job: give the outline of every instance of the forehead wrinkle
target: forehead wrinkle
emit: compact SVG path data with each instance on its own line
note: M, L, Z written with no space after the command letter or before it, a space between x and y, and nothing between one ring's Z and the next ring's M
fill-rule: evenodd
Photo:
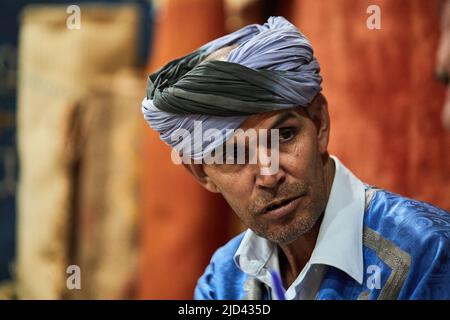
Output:
M243 122L239 128L245 130L251 128L255 128L263 122L267 121L271 118L276 117L273 121L271 125L267 125L267 128L272 128L282 123L295 115L298 116L295 109L284 109L282 110L273 111L269 112L265 112L260 114L253 115L249 117Z

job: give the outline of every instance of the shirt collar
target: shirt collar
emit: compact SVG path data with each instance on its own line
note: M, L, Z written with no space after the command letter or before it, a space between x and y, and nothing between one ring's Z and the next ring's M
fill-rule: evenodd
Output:
M364 184L349 171L335 156L331 156L335 163L336 168L331 190L315 246L308 265L319 264L332 266L343 271L361 284L363 280L363 254L362 239L365 196ZM256 276L264 269L270 269L278 271L278 259L271 259L273 254L277 252L275 245L266 239L258 236L248 228L243 239L234 256L235 263L243 272Z

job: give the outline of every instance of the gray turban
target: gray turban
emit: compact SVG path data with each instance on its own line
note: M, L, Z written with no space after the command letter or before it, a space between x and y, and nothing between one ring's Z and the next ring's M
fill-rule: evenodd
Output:
M259 113L297 107L306 107L321 90L320 66L313 55L312 46L303 34L293 25L282 17L270 17L264 25L253 24L210 42L188 55L170 62L148 77L147 95L142 104L142 110L145 119L153 129L160 133L161 139L179 152L188 152L192 159L201 159L228 139L247 117ZM202 61L210 54L224 47L236 46L228 55L226 61L212 60ZM213 137L203 136L212 129L222 134ZM185 139L188 135L194 138Z

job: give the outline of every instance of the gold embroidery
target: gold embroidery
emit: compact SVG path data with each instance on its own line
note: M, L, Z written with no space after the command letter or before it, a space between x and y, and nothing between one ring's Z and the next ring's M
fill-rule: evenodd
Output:
M360 300L368 300L370 293L370 292L371 291L367 290L362 292L361 293L358 297L357 299Z
M250 276L249 275L244 283L244 290L246 293L243 298L243 300L262 300L263 296L262 291L262 283L255 278Z
M387 265L392 269L391 273L380 293L378 299L383 300L392 300L397 299L399 293L407 276L411 262L411 258L409 254L402 250L392 242L384 238L377 232L365 226L363 238L364 245L376 252L377 256Z

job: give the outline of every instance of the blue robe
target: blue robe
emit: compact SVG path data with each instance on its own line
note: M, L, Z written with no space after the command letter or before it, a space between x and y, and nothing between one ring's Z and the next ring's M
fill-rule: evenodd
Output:
M402 197L387 191L366 186L366 207L364 215L363 250L364 270L373 271L364 273L364 282L360 284L344 272L331 266L328 267L316 296L317 299L450 299L450 213L426 203ZM240 244L244 234L242 233L217 250L213 256L203 275L198 281L195 291L194 299L270 299L270 291L261 283L244 273L235 265L233 257Z

